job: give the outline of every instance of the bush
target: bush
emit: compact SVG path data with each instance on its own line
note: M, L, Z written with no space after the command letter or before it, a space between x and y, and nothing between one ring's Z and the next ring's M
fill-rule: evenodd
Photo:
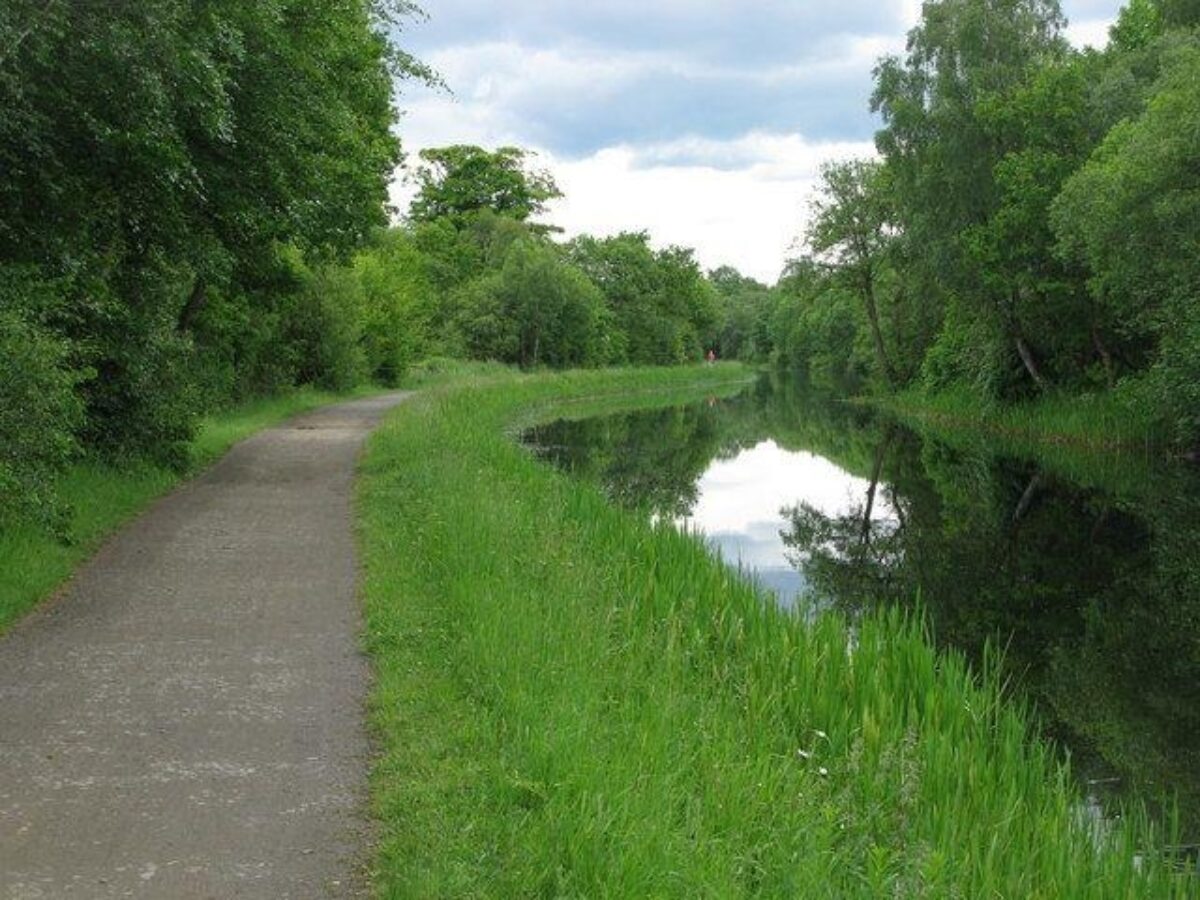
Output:
M97 280L73 286L69 297L73 308L80 311L63 331L75 337L79 358L92 375L79 383L87 417L80 435L85 448L113 461L146 460L181 471L190 460L190 447L204 403L197 382L196 354L191 337L177 329L176 298L185 294L185 276L172 266L158 263L127 277L116 289ZM124 301L124 295L138 296L136 305Z
M55 479L77 450L74 432L82 420L82 405L74 390L79 377L67 367L68 345L12 309L0 310L0 522L18 517L34 520L60 533L65 533L67 512L55 495Z
M346 267L329 266L318 270L308 281L298 300L292 324L292 341L300 355L298 379L301 384L312 384L335 391L346 390L364 381L369 373L367 355L362 344L364 299L361 285L354 272Z
M532 241L518 241L512 245L499 271L476 278L462 286L451 297L455 327L472 357L515 363L525 368L540 366L561 367L594 365L612 359L610 316L605 308L603 295L581 270L562 260L552 248Z
M434 348L433 320L437 299L428 271L428 262L407 233L397 229L380 234L372 246L355 257L353 267L363 293L363 344L371 377L381 383L394 386L402 378L407 368Z

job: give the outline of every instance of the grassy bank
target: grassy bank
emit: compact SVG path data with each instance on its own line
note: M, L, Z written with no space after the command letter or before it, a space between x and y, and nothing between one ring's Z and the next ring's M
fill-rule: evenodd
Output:
M236 442L283 419L337 399L337 395L312 390L303 390L239 406L209 417L202 422L192 448L190 469L187 473L142 463L119 467L88 461L75 465L62 476L59 493L72 508L71 543L64 543L38 527L10 526L0 530L0 633L63 582L79 563L91 555L107 535L189 474L209 465Z
M1127 454L1162 455L1167 448L1168 436L1149 411L1149 404L1137 402L1133 391L1074 395L1048 395L1022 403L1006 404L985 404L969 391L950 391L934 393L911 389L890 397L873 398L869 402L906 420L939 430L974 430L1007 444L1015 450L1035 452L1048 445Z
M723 390L721 382L742 377L736 369L714 368L652 372L621 371L528 377L496 374L444 383L396 410L368 444L359 491L369 643L377 674L371 714L381 745L372 783L381 829L376 878L380 896L845 897L1168 897L1192 890L1152 851L1157 839L1135 816L1098 834L1083 822L1070 780L1046 746L1032 739L1027 713L1002 697L994 677L971 678L960 659L935 655L918 625L891 612L851 630L834 616L807 627L775 609L692 539L608 505L598 491L541 465L508 437L514 427L570 403L574 414L626 391L661 390L661 403Z

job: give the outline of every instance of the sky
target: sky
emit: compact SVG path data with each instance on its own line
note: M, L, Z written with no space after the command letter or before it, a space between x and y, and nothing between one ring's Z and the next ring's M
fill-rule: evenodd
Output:
M426 19L411 22L398 38L402 46L441 73L449 91L402 85L399 132L411 162L422 148L466 142L487 147L514 145L537 151L536 165L549 170L566 196L553 204L546 219L572 235L648 231L655 246L692 246L706 270L726 264L773 284L801 234L820 165L829 159L872 155L876 121L868 109L873 64L882 54L903 51L905 35L919 16L920 0L508 0L425 0ZM1071 41L1102 46L1121 0L1064 0ZM401 169L392 186L392 202L404 210L414 190Z

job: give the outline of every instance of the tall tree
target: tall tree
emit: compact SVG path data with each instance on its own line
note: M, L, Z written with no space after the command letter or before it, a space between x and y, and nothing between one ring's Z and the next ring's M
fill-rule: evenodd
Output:
M929 300L959 298L975 305L970 315L992 319L988 328L1008 343L1036 379L1032 353L1019 316L1012 312L1012 296L990 291L970 257L962 237L972 228L985 225L999 206L1002 193L995 176L997 163L1017 147L1004 142L982 115L986 105L1011 94L1035 72L1069 51L1061 32L1065 23L1057 0L938 0L924 4L920 23L909 34L906 57L885 57L877 68L872 108L882 114L884 125L875 139L894 180L898 223L908 244L921 250L910 256Z
M826 164L821 171L821 190L812 203L813 218L808 233L808 241L818 258L823 258L860 296L869 326L878 370L889 388L896 387L897 376L886 347L881 325L877 293L891 238L892 211L884 167L876 161L853 160Z
M91 445L178 461L198 411L197 352L242 365L247 332L260 333L262 353L285 359L287 305L279 291L294 286L284 245L295 245L313 259L343 258L383 221L387 182L399 155L391 99L394 76L421 76L425 71L384 39L385 18L412 13L405 0L287 0L250 4L232 0L158 0L152 3L77 3L66 0L15 0L0 7L0 207L0 267L29 267L57 288L61 302L38 313L42 324L70 340L76 368L91 375L79 384L88 412L84 432Z
M1068 180L1054 205L1053 218L1065 257L1085 263L1092 274L1088 285L1097 303L1115 323L1128 353L1136 353L1151 363L1157 406L1171 412L1183 438L1200 438L1200 229L1200 40L1175 47L1143 115L1115 126L1085 165Z

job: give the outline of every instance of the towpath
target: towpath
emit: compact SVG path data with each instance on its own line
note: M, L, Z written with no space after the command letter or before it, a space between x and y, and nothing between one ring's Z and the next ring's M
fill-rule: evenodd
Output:
M233 448L219 463L157 503L105 545L59 597L0 639L0 898L308 898L356 896L362 891L367 822L364 809L368 746L362 715L369 671L357 645L360 627L351 508L352 478L361 443L380 417L405 395L395 394L330 406L261 433Z

